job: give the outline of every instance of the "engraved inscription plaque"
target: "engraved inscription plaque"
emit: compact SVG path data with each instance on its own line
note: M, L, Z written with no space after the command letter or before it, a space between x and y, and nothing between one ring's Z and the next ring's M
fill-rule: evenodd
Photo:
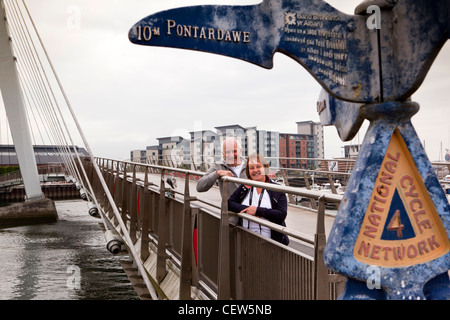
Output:
M196 50L219 54L244 60L265 68L273 68L273 54L280 52L294 59L307 69L320 84L334 96L347 101L362 102L371 102L378 93L378 78L371 76L377 72L377 66L370 62L375 50L370 37L362 36L367 30L364 17L347 15L335 9L323 1L301 0L267 0L258 5L250 6L197 6L174 9L154 14L143 19L133 26L128 34L131 42L142 45L171 47Z
M420 85L437 54L449 36L450 16L450 0L434 0L431 6L429 0L405 0L392 2L385 19L378 21L380 29L368 27L369 15L365 15L364 2L356 15L347 15L337 10L323 0L264 0L260 4L248 6L226 6L214 5L177 8L153 14L136 23L129 31L130 42L141 45L170 47L203 51L237 58L265 68L273 68L273 57L276 52L284 53L304 66L332 97L345 101L364 104L385 101L404 100L410 97Z

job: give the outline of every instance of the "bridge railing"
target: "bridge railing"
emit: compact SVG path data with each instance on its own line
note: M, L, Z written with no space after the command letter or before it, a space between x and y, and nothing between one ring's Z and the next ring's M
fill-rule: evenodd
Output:
M9 172L8 173L0 174L0 187L6 187L14 185L18 185L23 183L22 175L20 170ZM47 164L38 166L38 175L60 175L64 176L66 173L66 169L62 164L56 163L51 163Z
M281 157L265 157L269 162L272 172L274 180L280 181L287 186L301 187L313 190L322 189L337 194L342 194L350 176L356 159L352 158L327 159L321 158L303 158ZM181 168L206 172L211 165L217 160L220 160L221 155L206 156L204 155L191 155L190 161L176 153L172 154L136 157L129 160L129 162ZM288 199L289 203L300 203L302 199L293 195L289 195ZM308 205L317 210L316 203L311 201Z
M6 173L0 175L0 187L5 187L18 184L23 183L22 176L20 171L15 171Z
M98 165L124 221L128 227L129 234L152 278L160 288L167 288L175 272L179 279L175 295L166 290L157 290L162 298L170 298L191 299L196 292L213 299L335 299L341 287L337 285L342 279L337 275L333 275L323 263L322 258L326 240L324 223L325 203L330 202L340 203L341 196L282 186L229 177L223 178L225 185L231 181L311 198L318 202L317 219L317 228L314 236L307 235L293 229L280 226L258 218L229 212L226 201L229 196L224 194L221 205L194 197L189 189L190 181L194 181L205 173L175 168L96 158ZM305 253L250 232L235 223L238 216L244 217L286 234L294 241L299 241L312 248L314 254ZM88 160L84 164L98 201L107 216L117 225L103 190ZM185 184L184 190L180 192L169 187L165 181L175 173L184 177ZM152 182L150 178L152 174L158 174L159 184Z

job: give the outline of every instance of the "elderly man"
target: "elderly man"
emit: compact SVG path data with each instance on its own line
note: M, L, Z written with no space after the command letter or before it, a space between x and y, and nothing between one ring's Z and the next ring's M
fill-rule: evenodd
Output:
M223 182L219 177L228 176L245 179L247 178L245 169L246 165L246 161L241 157L242 150L239 141L234 138L226 138L223 143L222 151L225 163L217 163L213 164L202 178L197 182L197 192L207 192L219 178L219 188L222 196ZM228 181L228 198L239 185Z

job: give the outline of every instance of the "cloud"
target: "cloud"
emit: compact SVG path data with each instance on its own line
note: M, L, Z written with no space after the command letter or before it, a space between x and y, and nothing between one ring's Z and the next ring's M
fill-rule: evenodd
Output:
M315 108L321 88L309 73L293 60L282 54L275 54L273 70L267 70L239 60L212 54L175 49L138 46L130 43L128 39L128 32L132 25L146 16L159 11L177 7L199 4L254 4L260 1L189 1L181 0L163 1L113 0L34 0L27 3L54 65L95 155L127 159L131 149L144 149L148 145L158 144L156 138L170 135L174 132L190 132L201 122L204 129L236 123L245 126L256 126L260 129L296 133L296 121L310 120L320 121ZM450 69L450 51L448 43L437 58L422 86L412 98L421 104L421 111L412 119L420 138L426 141L426 147L432 161L438 158L440 142L450 147L449 134L447 95L450 88L448 73ZM325 152L327 157L341 156L343 143L338 137L335 127L325 127ZM359 0L350 1L330 0L329 3L345 13L352 14ZM361 131L352 143L361 142L365 131Z

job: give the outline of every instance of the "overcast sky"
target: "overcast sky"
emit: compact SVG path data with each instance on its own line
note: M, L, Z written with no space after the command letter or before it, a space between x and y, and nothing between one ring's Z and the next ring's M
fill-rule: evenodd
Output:
M296 133L296 122L308 120L319 121L316 104L321 88L308 72L295 61L280 53L275 54L273 69L267 70L240 60L206 53L175 49L138 46L128 42L128 31L139 20L156 12L177 7L201 4L254 4L260 2L244 0L237 1L137 0L30 0L26 2L94 155L127 160L130 151L157 144L156 138L177 135L189 137L188 132L233 124L244 126L256 126L262 130L275 130L281 132ZM412 121L421 140L425 145L430 160L438 160L441 149L450 148L450 118L449 114L450 70L450 46L448 42L437 58L420 89L414 94L413 100L421 104L421 109ZM344 143L339 138L334 127L325 127L325 154L326 158L342 156ZM353 14L354 7L362 1L334 0L328 2L336 8L348 14ZM361 143L365 132L361 130L351 143ZM78 136L73 136L77 144L82 144Z

